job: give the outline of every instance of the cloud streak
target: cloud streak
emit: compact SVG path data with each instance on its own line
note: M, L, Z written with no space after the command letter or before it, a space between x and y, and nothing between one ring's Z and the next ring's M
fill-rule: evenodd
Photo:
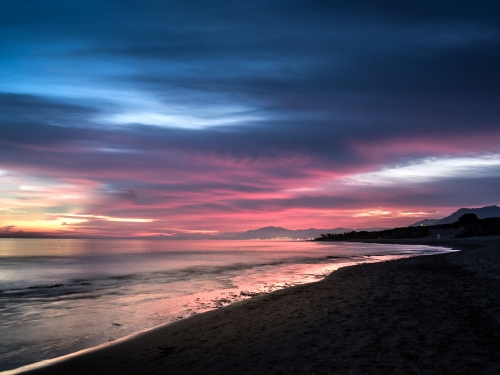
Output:
M500 174L500 154L493 155L467 156L444 158L433 158L414 161L407 165L395 166L376 171L366 173L351 175L344 181L350 185L384 185L388 186L392 185L411 184L423 183L440 179L461 178L481 178Z

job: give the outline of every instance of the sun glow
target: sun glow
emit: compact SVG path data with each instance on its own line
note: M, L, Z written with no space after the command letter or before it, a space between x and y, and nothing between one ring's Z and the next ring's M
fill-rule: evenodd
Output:
M370 211L360 212L353 215L353 217L364 217L379 216L383 216L390 215L391 213L391 211L378 210L372 210Z

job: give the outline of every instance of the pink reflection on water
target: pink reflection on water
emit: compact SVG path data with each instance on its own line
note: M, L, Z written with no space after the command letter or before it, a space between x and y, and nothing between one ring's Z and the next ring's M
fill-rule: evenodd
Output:
M144 308L152 312L154 318L150 319L160 324L183 319L197 314L227 306L233 303L245 300L260 295L295 286L322 280L333 272L343 267L364 263L372 263L407 258L414 255L384 255L382 256L362 256L355 260L324 264L294 264L277 267L266 267L233 277L230 281L234 286L233 288L218 289L177 297L144 303Z

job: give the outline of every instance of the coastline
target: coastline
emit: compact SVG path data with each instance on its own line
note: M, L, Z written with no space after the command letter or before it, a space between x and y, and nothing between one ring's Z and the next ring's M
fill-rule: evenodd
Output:
M500 327L500 286L500 237L451 240L380 240L363 242L436 245L465 251L346 267L336 271L322 281L291 287L139 333L113 343L60 358L1 373L7 374L79 374L110 373L133 374L152 373L187 374L209 374L244 373L251 374L333 373L372 374L403 373L464 373L475 368L482 374L499 373L500 363L497 354L500 350L500 337L496 333Z

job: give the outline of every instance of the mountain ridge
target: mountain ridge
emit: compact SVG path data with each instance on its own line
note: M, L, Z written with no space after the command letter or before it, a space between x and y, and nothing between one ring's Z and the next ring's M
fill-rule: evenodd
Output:
M353 229L340 227L329 229L317 229L315 228L292 230L281 227L269 226L253 230L249 230L244 232L238 232L233 234L233 239L277 239L281 238L286 239L305 239L314 238L325 232L332 233L341 233L351 231Z

